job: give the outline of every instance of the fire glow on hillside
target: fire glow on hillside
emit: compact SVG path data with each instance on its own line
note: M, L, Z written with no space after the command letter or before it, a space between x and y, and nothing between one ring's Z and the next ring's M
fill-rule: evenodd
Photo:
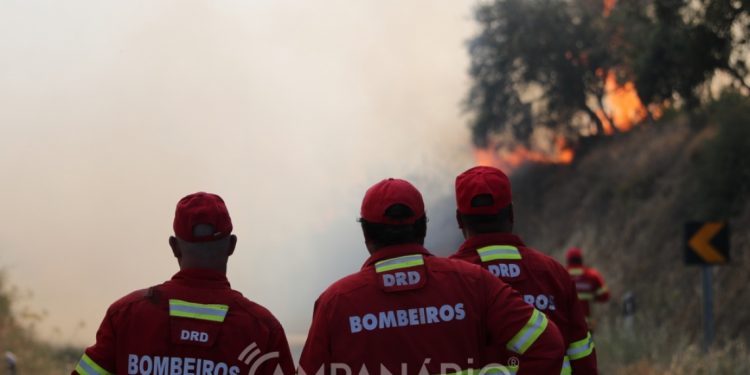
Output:
M574 153L573 149L569 147L565 138L558 136L555 140L555 150L551 153L546 153L532 150L525 146L519 145L509 148L494 144L484 148L475 148L475 159L477 165L497 167L505 171L510 171L515 169L526 162L531 162L543 164L568 164L572 162L574 158Z
M616 71L610 70L605 74L601 69L596 72L598 77L604 81L604 107L596 111L597 117L602 122L604 135L611 135L616 132L626 132L649 117L649 111L643 104L638 96L634 82L630 81L622 83L618 82ZM561 136L557 136L554 141L554 146L552 152L535 151L523 145L516 145L508 147L495 143L483 148L475 148L475 154L476 164L494 166L510 172L526 162L546 164L570 164L574 159L575 153L565 138ZM609 17L618 0L603 0L604 10L603 8L604 17ZM652 117L657 120L662 114L662 108L650 108Z
M605 135L612 135L615 131L626 132L645 120L648 116L648 112L638 96L633 82L618 83L614 73L609 73L606 78L605 87L606 93L604 97L606 116L600 110L597 114L603 125ZM504 170L513 170L527 162L546 164L570 164L574 159L575 155L574 151L564 137L556 136L553 151L548 153L531 149L523 145L508 147L495 143L483 148L475 148L475 160L477 165L484 165L495 166ZM656 109L651 111L654 118L660 117L660 111Z

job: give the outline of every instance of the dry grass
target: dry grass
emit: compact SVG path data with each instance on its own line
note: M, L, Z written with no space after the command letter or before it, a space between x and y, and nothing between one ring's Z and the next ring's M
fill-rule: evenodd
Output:
M12 314L13 295L8 291L4 278L0 272L0 355L10 350L17 358L17 375L50 375L69 374L74 367L82 352L81 348L55 346L38 339L34 336L32 328L27 324L31 323L20 320ZM5 359L3 357L0 367L0 374L7 374Z
M736 99L717 106L725 116L715 121L710 110L699 127L685 116L674 118L667 123L654 124L593 144L570 166L534 166L521 171L513 176L517 230L529 244L562 260L564 251L571 246L583 247L587 261L600 269L612 291L612 301L596 311L602 323L596 333L597 347L603 374L749 374L750 312L745 306L750 299L750 275L746 266L750 260L750 232L744 229L750 226L750 166L750 118L746 122L748 99ZM717 344L712 352L704 355L699 349L702 332L701 268L683 265L684 222L710 219L730 219L732 264L714 268L716 333ZM629 290L635 294L638 313L633 334L622 327L620 297ZM733 109L738 116L726 118Z
M641 316L628 329L618 317L601 326L595 335L596 344L600 370L602 374L627 375L625 374L694 375L716 374L717 375L750 374L750 350L743 340L732 340L715 343L708 353L704 353L700 346L700 342L693 342L688 339L692 334L671 333L656 326Z

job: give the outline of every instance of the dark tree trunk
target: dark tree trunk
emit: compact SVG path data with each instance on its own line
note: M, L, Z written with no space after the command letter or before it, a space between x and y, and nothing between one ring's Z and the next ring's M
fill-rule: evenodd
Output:
M608 115L604 109L603 97L603 93L599 94L601 95L597 95L597 103L601 112L602 115L606 118L610 125L610 127L613 133L619 133L619 129L615 126L613 119Z
M730 67L725 67L724 70L725 71L729 74L743 87L750 92L750 85L745 81L745 77L742 76L737 70Z
M586 113L590 119L594 122L596 126L597 132L596 136L601 136L605 134L605 131L604 126L601 120L598 116L595 111L594 111L586 105L583 105L582 108Z

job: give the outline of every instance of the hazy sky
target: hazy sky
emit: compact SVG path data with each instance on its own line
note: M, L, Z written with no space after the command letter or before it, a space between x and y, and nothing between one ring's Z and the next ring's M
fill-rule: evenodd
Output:
M7 0L0 2L0 162L3 199L0 205L0 265L12 283L35 294L21 299L20 305L48 313L39 330L47 338L56 326L55 340L89 345L108 305L128 292L162 282L176 271L177 265L167 245L175 204L183 195L200 190L215 192L225 197L239 238L237 253L230 259L229 276L233 286L277 315L290 335L305 335L314 300L329 283L358 269L367 255L355 220L365 188L385 177L406 177L424 192L432 224L438 222L436 204L451 194L453 176L473 163L466 121L459 108L468 84L465 42L475 30L470 14L475 1L436 0L308 1L159 1Z

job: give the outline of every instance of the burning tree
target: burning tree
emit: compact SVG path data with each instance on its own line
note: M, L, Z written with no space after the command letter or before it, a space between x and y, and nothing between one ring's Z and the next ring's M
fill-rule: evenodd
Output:
M604 113L605 76L613 63L607 47L606 24L603 19L604 5L599 1L511 0L499 0L489 4L480 5L475 12L482 31L470 42L472 87L467 100L468 109L474 114L473 131L475 144L481 147L487 146L490 134L506 132L519 142L528 144L536 127L547 127L562 135L579 134L582 128L593 125L598 132L604 132L604 121L612 121Z
M659 115L665 106L693 107L701 103L701 89L719 71L726 72L739 86L750 89L745 81L748 71L743 58L750 43L750 0L574 0L496 0L478 6L475 15L481 30L469 43L473 84L466 101L466 107L472 115L473 141L478 148L494 152L501 148L520 149L525 153L544 146L552 161L561 153L569 153L568 140L582 136L607 134L628 129L636 123Z

